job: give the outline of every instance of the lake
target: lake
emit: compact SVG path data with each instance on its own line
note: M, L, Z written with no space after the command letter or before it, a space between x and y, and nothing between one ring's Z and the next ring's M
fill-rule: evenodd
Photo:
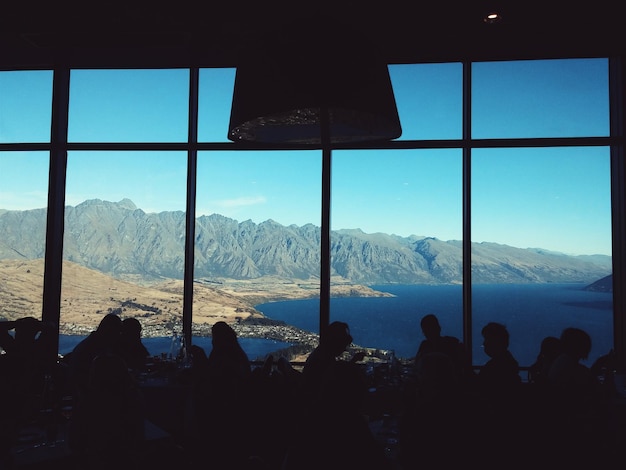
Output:
M549 335L558 337L564 328L572 326L585 330L592 337L592 351L586 364L590 365L596 358L608 352L613 344L612 294L584 290L585 284L495 284L491 285L475 285L472 290L473 346L473 364L482 364L488 360L481 347L483 341L479 331L489 320L504 323L510 334L510 350L522 366L530 365L536 358L542 338ZM330 304L330 319L345 321L349 324L355 344L368 347L394 350L397 357L413 357L423 337L419 324L423 315L430 313L437 315L442 326L442 333L462 338L462 287L458 285L396 285L392 286L371 286L372 288L394 294L393 298L332 298ZM315 299L268 303L255 306L268 317L285 322L306 330L319 332L319 301Z

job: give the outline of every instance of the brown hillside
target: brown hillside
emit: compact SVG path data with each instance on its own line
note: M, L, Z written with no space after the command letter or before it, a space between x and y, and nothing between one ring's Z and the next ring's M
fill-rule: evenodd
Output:
M61 301L61 332L82 334L95 328L105 313L117 312L123 317L135 317L141 320L147 334L152 330L158 335L161 329L171 330L171 325L182 322L183 300L183 280L166 280L158 284L147 286L120 280L70 262L64 262ZM253 316L263 316L252 306L266 302L316 297L319 292L319 281L295 281L271 278L264 278L250 281L219 280L195 283L193 299L193 324L210 325L221 319L233 324L238 317L243 319ZM41 317L43 285L43 259L33 260L0 260L0 317L11 320L25 316ZM389 296L365 287L338 281L332 288L333 296Z

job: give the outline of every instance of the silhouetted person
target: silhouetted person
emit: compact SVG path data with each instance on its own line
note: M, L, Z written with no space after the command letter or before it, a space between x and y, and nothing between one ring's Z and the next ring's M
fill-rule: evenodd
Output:
M548 378L550 382L555 385L571 387L572 386L589 386L596 383L596 379L592 374L590 369L580 362L587 359L591 350L592 344L590 336L582 329L570 327L563 330L560 337L561 352L554 361L549 371Z
M552 364L561 351L561 346L560 339L554 336L547 336L541 341L540 350L534 363L529 368L529 382L536 384L544 385L547 383L549 370Z
M285 357L281 356L275 360L272 355L268 355L261 366L255 368L252 373L251 394L254 398L255 405L251 406L249 410L250 424L250 432L254 436L251 440L251 452L258 465L253 468L276 469L280 467L289 441L293 434L293 411L299 409L300 403L296 395L301 373L293 367Z
M281 470L356 469L386 470L391 468L390 463L387 459L382 445L373 434L363 413L363 405L368 386L364 374L357 364L345 361L333 361L320 373L317 399L302 420L294 424L294 431Z
M127 470L141 468L140 448L144 439L144 424L145 414L143 398L123 359L115 354L103 353L95 357L90 364L88 379L84 392L78 400L70 420L68 438L71 449L79 455L79 468L94 470L116 469Z
M618 358L613 348L609 352L597 358L590 367L591 374L599 379L608 393L615 393L615 379L614 375L617 370L621 369Z
M203 349L196 346L191 347L194 388L194 452L198 452L201 456L208 452L215 468L240 468L250 455L250 441L253 437L249 435L249 414L248 407L261 405L253 402L254 397L250 397L250 385L252 374L249 358L239 343L236 332L226 322L218 321L212 327L212 349L207 358Z
M521 378L519 374L519 364L509 350L509 334L505 326L499 323L494 322L490 322L482 328L481 333L483 337L483 345L484 351L490 358L479 371L478 376L478 384L484 390L492 390L509 389L516 386L521 382Z
M304 400L309 401L312 399L311 395L315 395L322 378L329 367L335 364L346 350L353 340L347 323L339 321L334 321L327 326L321 334L318 346L310 353L305 362L302 372L300 383L300 389L303 395ZM352 357L351 362L356 362L363 359L365 353L359 352Z
M208 357L208 361L207 366L211 375L221 377L235 377L241 379L248 379L251 372L251 368L249 358L241 346L238 340L237 335L233 328L225 322L219 321L212 326L212 349Z
M0 401L2 408L0 415L0 468L11 468L10 447L17 435L20 422L35 416L41 404L41 395L43 388L45 376L54 374L54 359L56 355L51 354L53 326L29 316L12 321L0 321L0 347L4 350L4 354L0 354Z
M109 353L117 353L119 346L122 324L120 317L114 314L107 314L101 320L97 328L93 331L84 339L76 345L69 355L68 362L72 379L76 388L77 393L81 392L87 384L92 361L97 356Z
M44 373L50 373L55 364L56 354L51 350L54 331L53 326L29 316L12 321L0 322L0 345L6 354L0 355L0 367L3 375L8 374L19 380L27 392L40 391L43 383ZM13 335L9 334L10 329L14 331Z
M149 352L142 342L142 324L135 318L127 318L122 321L121 327L120 342L118 351L127 364L130 369L137 370L143 369L149 356Z
M0 344L6 353L0 355L0 401L2 408L0 415L0 464L8 454L9 446L17 434L19 423L36 418L43 405L43 391L47 376L49 382L60 383L60 375L55 363L56 355L52 349L54 329L52 325L38 320L33 317L25 317L12 321L0 321ZM8 333L13 329L13 334Z
M549 407L553 421L554 449L554 458L565 463L578 464L582 463L591 464L603 457L609 449L604 445L608 443L607 433L610 429L608 417L608 400L600 383L589 367L581 363L588 358L592 346L591 337L583 329L572 327L563 329L560 337L561 352L552 364L547 375L551 393Z
M399 462L403 468L453 469L471 466L472 457L483 443L482 436L478 437L475 431L475 424L481 417L476 411L476 407L471 395L464 385L464 380L458 375L457 366L449 355L438 351L422 353L420 372L417 377L416 389L406 398L406 408L400 419L399 434Z
M524 430L520 428L520 419L524 417L519 406L521 387L521 378L519 374L519 364L509 350L509 333L504 325L496 322L489 322L482 329L484 352L489 356L489 360L480 369L475 381L476 400L480 407L479 427L485 441L482 452L485 463L488 467L495 467L520 445L520 440Z
M445 335L441 335L441 327L438 318L433 314L427 314L421 320L420 324L422 332L425 338L420 344L415 357L415 369L418 374L421 366L421 362L424 355L435 352L446 354L451 360L456 372L461 378L466 378L471 371L463 343L456 337Z

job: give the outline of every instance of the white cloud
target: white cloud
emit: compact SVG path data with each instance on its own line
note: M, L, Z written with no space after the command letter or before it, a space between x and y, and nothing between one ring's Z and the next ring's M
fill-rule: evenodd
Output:
M228 199L215 201L214 204L215 206L223 208L235 208L263 204L268 200L263 196L256 196L252 197L241 197L233 199Z

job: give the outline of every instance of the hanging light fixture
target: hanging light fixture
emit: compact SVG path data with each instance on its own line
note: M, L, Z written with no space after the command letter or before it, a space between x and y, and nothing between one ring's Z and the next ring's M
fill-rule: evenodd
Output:
M277 143L331 143L390 140L401 136L401 128L387 64L382 60L372 45L367 43L363 37L346 26L318 18L307 23L299 22L258 40L258 48L253 45L246 51L245 58L237 68L234 89L228 138L236 142Z

